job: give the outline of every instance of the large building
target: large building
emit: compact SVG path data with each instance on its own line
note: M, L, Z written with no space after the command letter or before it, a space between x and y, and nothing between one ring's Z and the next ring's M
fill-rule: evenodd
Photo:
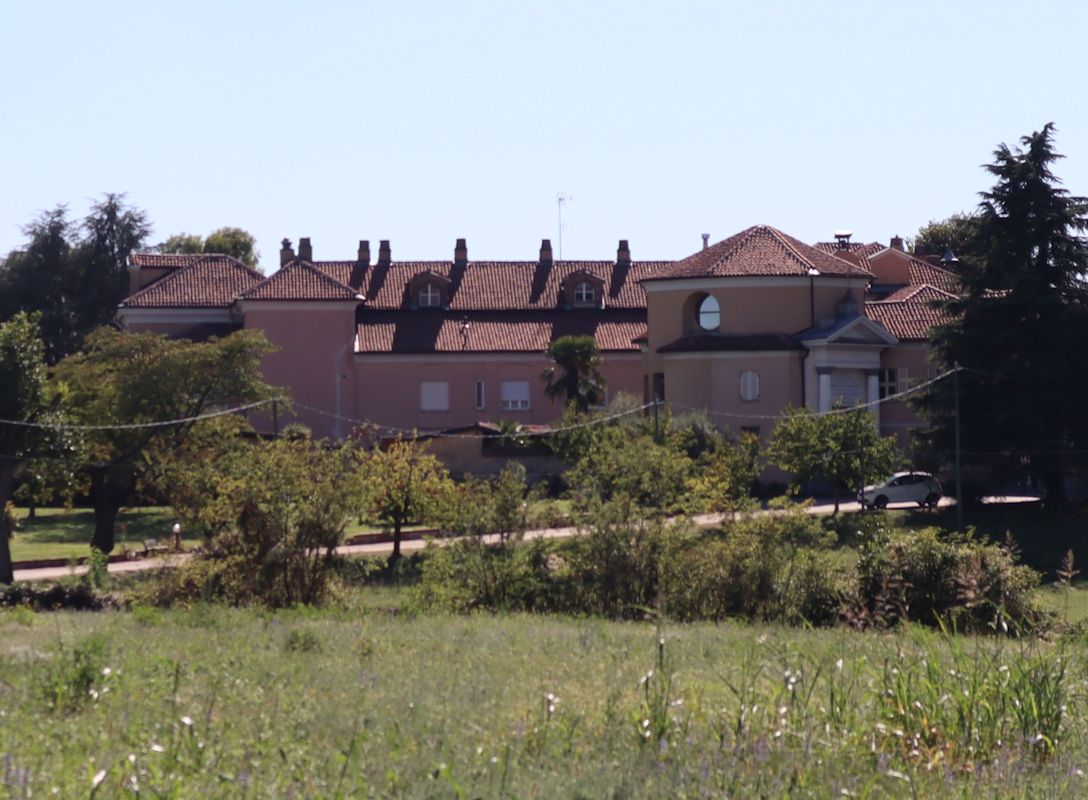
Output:
M320 436L344 437L357 421L367 420L388 431L441 431L506 420L528 425L547 425L563 411L543 394L544 350L553 339L568 334L593 335L602 353L609 397L623 392L649 399L659 396L678 410L705 409L722 428L768 431L774 417L789 405L821 409L882 399L929 375L927 332L940 318L930 303L956 289L954 274L906 253L898 237L887 246L853 244L845 234L833 242L810 246L768 226L755 226L675 262L634 262L627 240L620 240L614 260L555 261L548 239L531 261L470 261L465 240L458 240L449 261L393 261L389 242L382 240L375 259L364 240L353 260L315 261L309 239L300 240L297 254L285 239L277 272L266 277L225 256L136 254L130 258L131 295L122 302L116 318L126 329L200 338L244 327L262 329L278 349L265 363L265 379L290 390L300 420ZM885 433L904 434L919 423L903 402L892 401L873 408Z

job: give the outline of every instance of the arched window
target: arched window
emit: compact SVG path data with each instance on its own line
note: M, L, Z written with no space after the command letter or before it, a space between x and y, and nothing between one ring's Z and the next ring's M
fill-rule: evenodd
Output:
M593 284L587 281L581 281L575 286L574 300L577 305L592 305L595 300L595 290Z
M698 324L701 329L709 331L717 331L720 325L720 307L718 301L712 295L707 295L700 301L696 311L696 315Z
M427 283L419 290L419 306L422 308L429 308L438 307L441 303L441 293L438 287L433 283Z

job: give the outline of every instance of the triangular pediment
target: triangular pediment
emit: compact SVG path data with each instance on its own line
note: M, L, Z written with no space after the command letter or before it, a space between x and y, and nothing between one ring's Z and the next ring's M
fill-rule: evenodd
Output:
M838 320L832 325L806 332L797 337L808 347L814 344L835 345L867 345L888 346L898 344L898 339L879 323L865 316L857 315L847 319Z

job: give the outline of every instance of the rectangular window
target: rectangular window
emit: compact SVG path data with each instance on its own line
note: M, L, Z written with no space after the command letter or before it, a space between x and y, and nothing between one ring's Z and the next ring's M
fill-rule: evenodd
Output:
M740 372L740 391L741 399L745 401L751 402L758 401L760 392L759 377L757 372L748 370Z
M482 381L475 381L475 408L482 411L485 407L485 383Z
M661 401L665 401L665 377L664 373L653 373L653 395L651 400Z
M502 381L501 386L501 409L506 410L528 410L530 406L530 386L529 381Z
M444 381L423 381L420 385L420 410L425 411L449 411L449 383Z
M883 400L890 396L898 393L902 388L899 384L899 372L895 369L881 369L878 374L879 388L879 399Z

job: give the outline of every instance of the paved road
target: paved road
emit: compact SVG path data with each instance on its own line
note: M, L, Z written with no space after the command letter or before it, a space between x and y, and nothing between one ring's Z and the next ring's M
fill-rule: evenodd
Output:
M161 558L147 559L111 563L108 568L110 573L126 573L144 571L177 564L189 557L185 555L172 555ZM31 581L54 580L71 575L81 575L87 572L86 564L75 567L56 567L33 569L15 570L15 581ZM337 548L337 553L345 555L389 555L392 551L392 542L380 542L371 544L345 545ZM536 529L527 533L525 538L567 538L578 534L578 529L574 527ZM1010 497L990 497L982 499L984 503L1020 503L1037 502L1039 498L1026 496ZM722 514L695 515L694 520L699 526L709 526L719 524L723 518ZM401 548L404 553L416 552L428 546L426 540L402 540ZM822 503L809 506L808 513L816 515L830 515L835 508L832 503ZM840 512L851 513L860 511L860 505L856 502L840 503ZM906 509L917 508L915 503L890 504L889 509ZM941 508L955 504L951 498L943 498L940 502Z

